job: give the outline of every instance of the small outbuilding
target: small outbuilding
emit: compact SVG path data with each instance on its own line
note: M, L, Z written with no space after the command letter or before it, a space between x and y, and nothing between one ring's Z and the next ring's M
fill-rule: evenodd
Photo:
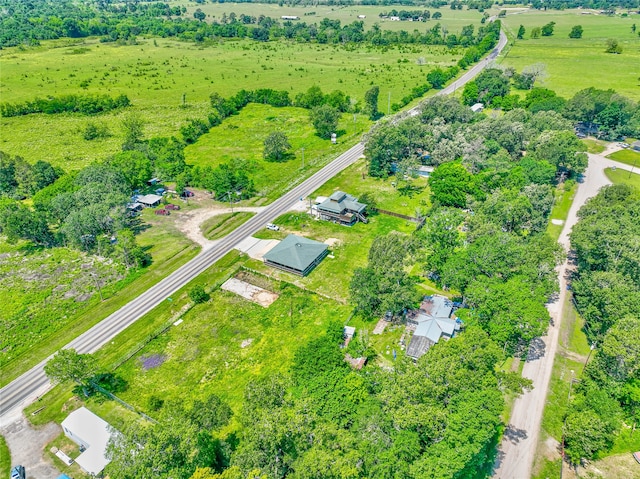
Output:
M141 204L145 207L155 207L159 205L162 200L162 196L157 195L153 194L146 194L148 195L141 196L137 198L137 203Z
M483 111L484 107L483 103L475 103L475 104L471 106L471 109L474 113L481 112Z
M280 19L285 20L299 20L299 18L298 16L288 15L284 15L280 17L282 18Z
M79 445L82 452L75 460L82 470L91 475L96 476L100 474L110 461L105 456L108 443L115 431L108 423L84 407L81 407L70 414L61 424L63 430L66 436Z
M336 191L330 197L325 199L321 203L317 205L317 211L321 219L332 221L347 226L351 226L359 220L367 224L367 220L364 215L367 205L363 203L359 203L356 198L341 191Z
M328 245L323 243L295 235L290 234L283 240L269 251L263 256L265 263L269 265L300 276L306 276L317 266L328 253Z

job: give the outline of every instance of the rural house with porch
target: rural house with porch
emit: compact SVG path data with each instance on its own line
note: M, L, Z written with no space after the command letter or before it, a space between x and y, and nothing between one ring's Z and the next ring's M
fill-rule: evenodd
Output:
M367 205L358 202L356 198L341 191L337 191L317 205L317 211L320 218L326 220L335 222L347 226L351 226L359 220L367 224L367 220L364 214Z

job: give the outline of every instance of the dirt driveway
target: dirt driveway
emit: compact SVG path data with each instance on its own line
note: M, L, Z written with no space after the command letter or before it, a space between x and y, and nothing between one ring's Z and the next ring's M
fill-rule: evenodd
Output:
M56 424L52 422L41 428L35 429L24 416L22 416L2 426L0 432L5 438L11 453L12 466L20 464L25 467L27 479L55 479L61 474L53 465L44 458L44 447L61 433L61 428Z

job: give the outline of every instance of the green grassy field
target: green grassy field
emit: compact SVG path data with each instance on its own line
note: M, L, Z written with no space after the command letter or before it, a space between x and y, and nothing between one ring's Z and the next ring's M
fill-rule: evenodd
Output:
M570 97L577 91L591 86L606 89L611 88L624 95L636 100L640 100L640 37L631 31L631 24L640 24L640 16L634 15L624 18L620 16L591 15L583 15L580 10L568 10L564 11L550 10L546 12L531 10L525 13L507 16L503 21L512 32L516 32L521 23L526 29L525 39L517 41L507 56L501 60L502 65L515 67L519 72L523 67L536 63L545 63L548 76L541 84L556 91L561 96ZM556 22L554 33L551 37L530 38L531 29L536 26L540 27L551 21ZM606 41L609 37L617 39L623 47L623 52L619 55L605 53ZM582 39L569 39L568 35L573 25L581 25L584 30Z
M62 248L24 252L5 243L0 243L0 251L11 252L11 256L4 258L0 263L0 268L5 268L2 278L2 286L11 292L0 305L3 316L9 314L16 317L15 330L28 329L28 334L22 334L19 340L11 340L16 346L16 352L3 355L0 377L0 385L4 385L89 328L136 297L197 254L199 248L180 233L173 224L155 216L148 209L143 215L151 226L137 237L138 243L147 248L153 259L153 265L118 282L101 288L105 299L102 303L90 277L92 270L81 267L91 259L73 250ZM67 277L68 288L59 289L59 294L49 295L63 279ZM36 320L25 314L18 313L31 310ZM77 302L86 294L92 294L92 298ZM11 330L3 329L2 336L11 334ZM96 270L110 272L105 265ZM66 299L66 293L75 293ZM21 275L30 280L21 279Z
M627 184L639 190L640 190L640 173L632 173L628 171L621 169L612 170L610 167L605 170L606 177L610 180L615 184Z
M207 220L201 225L201 229L205 237L211 240L219 239L225 236L249 219L255 213L245 212L234 212L215 216Z
M609 158L613 160L633 166L640 167L640 152L635 151L628 149L623 149L615 152L607 156Z
M0 150L23 157L30 162L44 159L66 168L75 169L119 151L124 138L119 122L131 112L138 112L146 122L145 133L146 137L178 135L178 130L189 118L206 118L209 95L215 91L226 97L242 89L271 88L289 90L292 97L314 85L320 85L325 92L340 89L356 100L363 101L364 92L375 84L380 86L380 107L385 113L389 93L392 104L407 94L414 86L424 83L426 73L435 66L448 66L459 60L462 49L449 50L445 47L414 45L390 48L354 47L292 43L283 41L264 43L247 40L229 40L205 46L168 39L140 39L139 45L117 46L92 39L44 41L42 46L24 49L10 48L0 52L2 79L0 91L3 101L20 102L38 97L76 93L127 94L134 105L125 111L116 111L89 118L78 114L48 115L41 114L0 119L0 128L13 133L0 138ZM112 136L102 140L85 141L80 133L90 119L106 125ZM426 59L426 65L417 65L420 56ZM246 122L243 126L248 131L253 125ZM187 103L182 105L183 94Z
M308 119L308 110L294 107L278 108L260 104L250 104L237 115L232 116L203 136L195 143L184 150L187 164L216 166L235 158L249 160L252 166L250 174L253 179L259 198L255 200L260 204L266 200L274 200L296 183L323 166L343 151L360 139L362 133L368 129L371 123L366 116L360 114L356 115L344 114L337 130L345 132L338 139L338 143L334 145L329 141L318 137ZM291 145L290 158L285 161L278 162L268 161L263 158L264 140L273 131L281 131L287 135ZM302 149L304 149L304 170L302 166Z
M430 206L430 192L427 178L419 177L413 180L411 186L407 188L403 182L396 188L393 183L398 182L394 176L386 179L380 179L367 176L368 167L366 159L361 159L330 180L312 194L313 198L320 196L329 196L337 189L358 197L366 193L372 196L375 200L378 208L414 217L418 208L424 210Z
M7 445L6 441L3 436L0 435L0 475L3 477L9 477L11 465L11 458L9 449Z
M582 142L587 148L588 153L598 154L603 152L606 148L606 143L600 140L592 139L583 139Z

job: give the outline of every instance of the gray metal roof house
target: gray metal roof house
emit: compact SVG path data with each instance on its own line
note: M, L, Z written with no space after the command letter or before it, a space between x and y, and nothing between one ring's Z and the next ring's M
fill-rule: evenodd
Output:
M311 272L322 260L328 253L328 246L323 243L291 234L283 240L269 251L263 256L265 263L269 265L300 276L305 276Z
M317 210L321 218L327 220L336 222L345 225L350 226L354 224L359 220L365 223L367 222L364 212L367 204L359 203L355 197L340 191L336 191L317 206Z
M460 328L460 324L454 320L450 319L453 309L453 303L447 298L442 296L435 295L426 297L416 315L408 317L407 323L417 325L407 350L407 355L416 360L426 353L434 344L438 343L441 338L450 339Z

